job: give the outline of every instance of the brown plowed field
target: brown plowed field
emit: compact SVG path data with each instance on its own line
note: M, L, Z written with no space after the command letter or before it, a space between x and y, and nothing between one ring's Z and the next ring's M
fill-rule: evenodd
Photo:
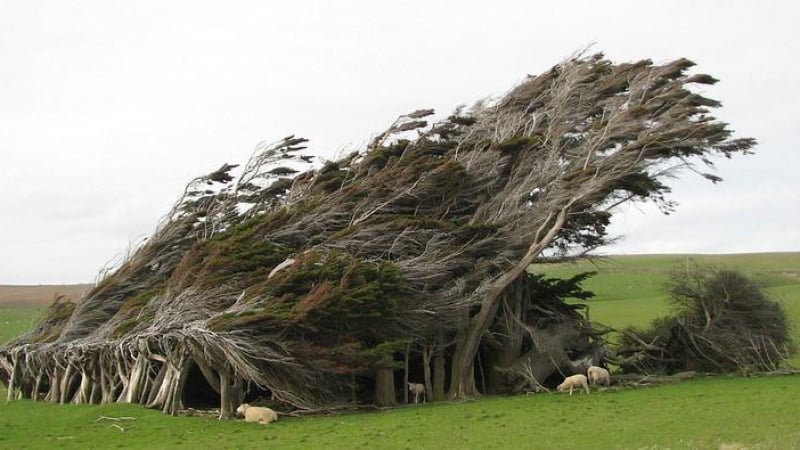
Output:
M55 299L56 295L63 294L75 301L80 299L81 295L90 289L93 285L85 284L79 284L77 285L0 285L0 307L19 306L36 306L49 305Z

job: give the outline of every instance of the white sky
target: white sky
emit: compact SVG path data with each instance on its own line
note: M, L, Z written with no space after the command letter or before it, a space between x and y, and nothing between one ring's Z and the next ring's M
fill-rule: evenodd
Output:
M540 73L587 44L618 62L650 57L658 63L685 56L698 63L696 70L722 79L705 93L724 102L717 115L730 123L740 136L757 137L756 155L720 163L716 173L726 181L716 185L689 174L674 183L674 199L681 203L677 213L666 217L648 208L628 211L617 218L612 230L626 239L605 253L800 251L799 160L794 137L800 104L800 75L797 2L789 2L490 1L467 2L301 1L65 1L0 0L0 284L93 282L98 269L139 238L151 233L190 179L227 163L244 162L259 141L277 139L292 133L309 138L316 153L331 158L339 152L357 148L403 113L427 106L445 114L459 105L507 91L527 74Z

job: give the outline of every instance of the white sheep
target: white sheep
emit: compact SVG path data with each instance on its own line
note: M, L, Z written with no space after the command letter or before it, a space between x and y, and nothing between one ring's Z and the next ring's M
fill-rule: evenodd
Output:
M263 424L265 425L278 420L277 413L272 409L265 407L255 407L246 403L239 406L236 411L237 415L242 416L246 422L253 422Z
M412 394L414 403L418 403L420 397L422 397L424 403L426 399L425 396L425 387L423 384L415 383L408 383L408 389L410 394Z
M595 366L590 366L587 371L588 380L591 385L595 385L601 383L607 387L609 386L611 381L610 374L608 370L601 367Z
M589 394L589 389L586 376L581 374L577 374L565 378L561 384L556 387L559 392L563 392L569 390L571 396L574 388L581 388L585 389L587 394Z

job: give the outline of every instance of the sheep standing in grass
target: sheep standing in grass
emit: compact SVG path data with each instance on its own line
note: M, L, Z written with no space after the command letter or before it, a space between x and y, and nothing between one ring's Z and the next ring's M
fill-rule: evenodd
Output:
M601 383L607 387L610 385L610 374L608 370L601 367L595 366L590 366L587 371L588 378L589 384L594 385Z
M278 417L276 412L270 408L250 406L251 405L245 403L239 406L236 411L237 415L243 416L245 421L258 423L266 425L272 422L277 421Z
M425 401L425 387L423 384L415 383L408 383L408 388L409 392L413 397L413 401L415 404L418 403L420 397L422 397L424 403Z
M586 393L589 394L589 389L586 376L581 374L577 374L565 378L561 384L556 387L559 392L563 392L569 389L569 394L572 395L573 389L576 387L585 389Z

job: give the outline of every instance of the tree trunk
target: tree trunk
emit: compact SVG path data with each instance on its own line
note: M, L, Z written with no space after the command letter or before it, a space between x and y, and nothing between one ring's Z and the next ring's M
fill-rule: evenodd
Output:
M493 320L499 308L499 301L506 288L518 278L544 249L549 245L563 225L572 202L570 202L558 214L553 224L549 226L547 233L541 239L537 238L519 262L492 283L484 296L478 313L470 319L466 329L457 341L451 371L451 383L448 398L461 398L471 395L474 391L474 375L472 367L479 346L484 334ZM552 215L545 220L540 228L540 232L547 227L551 220Z
M411 343L408 343L405 350L404 357L404 377L403 390L404 394L403 399L404 397L403 403L408 405L409 401L409 356Z
M446 371L445 356L444 333L440 331L437 337L437 344L433 351L433 401L442 401L446 399L445 386Z
M43 368L40 367L35 380L31 397L33 401L38 401L39 399L40 392L43 375Z
M72 372L73 368L71 364L68 363L65 371L60 382L60 394L59 403L63 404L67 403L71 389L71 384Z
M50 381L50 389L46 396L45 395L45 400L53 403L57 403L60 399L60 389L61 381L59 375L60 371L57 365L49 375Z
M7 395L7 401L12 401L14 398L14 394L17 387L20 369L19 365L19 361L18 352L12 352L12 369L9 378L8 388Z
M422 350L423 366L423 373L425 389L425 396L426 400L430 399L432 401L434 400L433 387L431 377L431 346L425 345Z
M127 396L126 397L125 402L130 403L138 403L141 393L143 383L146 376L147 360L146 354L140 353L134 363L130 372Z
M231 375L228 366L219 372L221 406L219 419L232 419L235 415L235 411L241 403L244 395L240 380Z
M193 365L193 360L186 358L181 361L178 368L179 374L177 382L174 385L169 401L164 408L164 412L171 415L175 415L180 409L183 409L183 391L190 371Z
M396 394L394 382L394 374L392 369L388 368L376 368L375 389L375 401L378 406L388 406L396 404Z
M510 286L505 295L503 306L504 319L498 320L503 326L496 335L500 345L493 347L488 356L488 365L485 369L487 373L487 392L495 394L502 393L507 389L506 382L507 377L506 373L521 355L522 346L526 332L517 322L522 320L522 307L523 299L527 294L524 284L519 282L514 285Z
M153 408L159 406L164 403L165 391L168 387L170 381L168 377L172 375L168 363L164 363L161 368L154 382L153 386L145 402L148 408Z
M91 392L91 379L89 375L87 370L83 369L80 372L80 379L81 379L79 387L74 396L71 403L78 404L84 404L89 403L89 400Z

